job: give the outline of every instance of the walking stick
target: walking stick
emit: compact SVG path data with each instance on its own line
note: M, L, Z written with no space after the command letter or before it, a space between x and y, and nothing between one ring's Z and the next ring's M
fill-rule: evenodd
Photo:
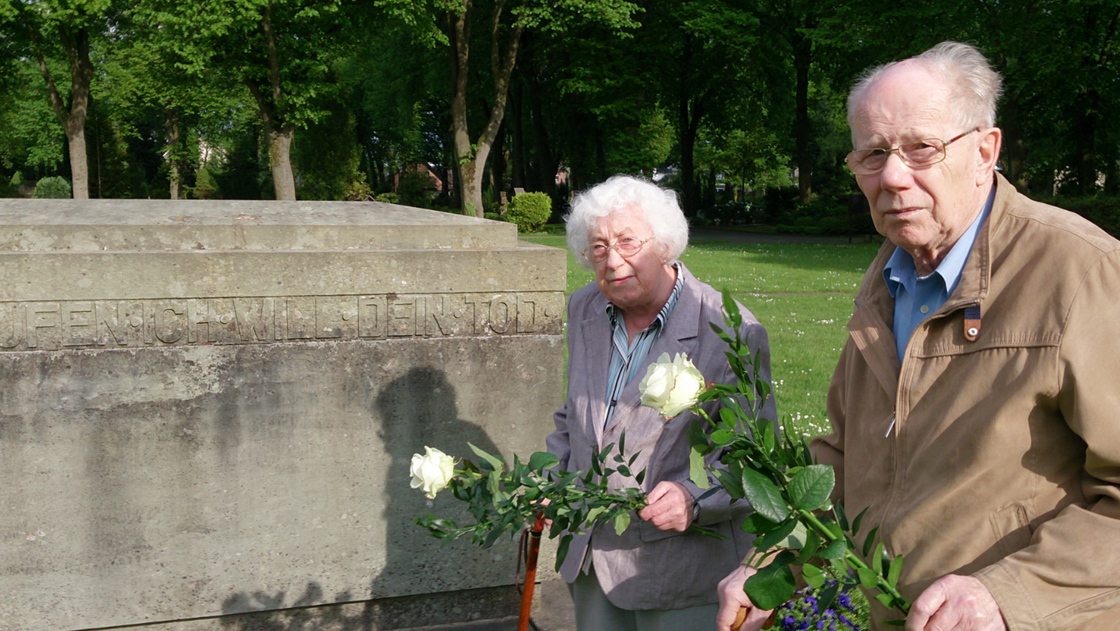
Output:
M737 613L735 620L731 626L731 631L739 631L745 622L749 610L745 607L740 607ZM762 627L762 629L770 629L776 621L777 609L775 609L769 617Z
M517 631L528 631L533 592L535 587L535 581L541 536L544 524L544 516L542 511L537 517L529 532L529 540L526 555L526 570L522 593L522 601Z

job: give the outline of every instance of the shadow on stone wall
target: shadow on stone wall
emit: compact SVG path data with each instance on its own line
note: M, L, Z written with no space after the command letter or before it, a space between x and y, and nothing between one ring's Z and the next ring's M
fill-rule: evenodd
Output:
M303 594L289 598L287 593L239 592L224 600L222 627L242 631L287 631L325 629L344 631L372 631L433 624L516 613L516 597L511 601L512 588L475 589L449 593L452 585L443 583L441 568L431 566L440 542L424 535L414 521L417 515L429 513L449 514L462 522L466 512L448 500L432 506L418 489L411 489L409 472L412 455L430 445L457 457L474 457L467 442L495 454L499 448L481 427L459 418L455 390L442 370L431 367L415 368L384 386L371 403L372 417L381 419L380 436L391 462L385 488L380 491L388 498L384 516L386 528L384 569L369 584L370 601L365 594L324 594L319 583L309 581ZM449 545L469 549L468 540ZM425 577L424 585L415 585L418 575Z
M424 534L414 521L417 515L432 513L451 516L463 522L467 512L447 494L434 504L428 501L420 490L410 487L410 467L413 454L423 452L425 446L432 446L456 457L476 459L468 446L469 442L491 453L498 453L498 447L482 428L459 417L456 392L443 371L432 366L413 369L384 388L377 397L376 408L382 422L382 439L391 460L389 480L385 491L389 498L386 510L387 544L385 567L370 585L373 597L409 595L428 590L409 585L420 573L441 592L451 586L440 585L442 572L436 566L418 572L418 565L438 553L440 542ZM466 550L471 545L467 539L450 544L445 551ZM378 622L389 628L397 621L383 619L394 614L386 611ZM416 612L423 619L439 612Z

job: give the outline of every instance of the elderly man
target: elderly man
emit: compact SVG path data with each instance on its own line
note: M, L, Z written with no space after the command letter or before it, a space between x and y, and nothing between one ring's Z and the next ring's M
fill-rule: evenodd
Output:
M900 591L912 601L907 630L1120 629L1120 501L1120 243L1079 216L1026 199L995 170L1002 137L993 120L1001 81L976 48L952 42L938 45L920 56L871 70L853 88L848 103L854 150L846 159L870 205L876 227L888 240L864 277L827 401L834 432L813 442L816 456L837 470L836 498L853 515L867 507L864 532L876 526L889 551L905 557ZM742 602L741 586L748 569L739 569L723 582L721 620L731 616ZM877 626L891 615L873 601L872 622Z
M709 323L723 324L721 294L695 278L678 259L688 243L688 226L673 193L637 178L617 176L577 196L567 220L567 243L580 262L594 271L595 281L571 295L568 311L568 385L565 406L555 414L556 431L547 438L548 450L561 458L561 469L590 471L594 451L625 440L626 456L638 455L631 469L646 471L642 486L649 504L620 536L610 526L574 538L560 573L571 586L579 631L712 630L717 610L717 583L750 549L750 539L737 527L750 509L744 501L732 503L726 493L704 494L689 479L689 444L686 433L696 417L689 412L667 421L653 409L641 405L638 385L650 365L663 353L687 355L707 379L728 383L734 378L724 355L727 345L714 334ZM745 308L742 333L752 350L761 353L760 378L769 379L769 352L766 331ZM688 530L694 524L720 535L721 539ZM634 480L610 476L609 485L634 484ZM768 400L763 414L775 419L773 399Z

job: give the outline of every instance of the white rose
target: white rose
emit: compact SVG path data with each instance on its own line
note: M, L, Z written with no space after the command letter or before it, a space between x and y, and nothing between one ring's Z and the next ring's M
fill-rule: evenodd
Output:
M684 354L678 353L673 361L667 353L663 353L656 361L648 367L646 375L639 384L642 404L660 411L661 415L668 419L675 417L695 404L699 396L705 390L705 382L702 374Z
M451 457L437 449L425 446L425 455L413 454L410 471L412 477L411 482L411 488L421 488L429 499L434 499L437 493L447 487L454 475L454 461Z
M667 353L662 353L658 360L647 368L647 373L638 385L641 393L641 403L645 406L660 410L668 399L674 383L674 367Z
M700 372L684 354L677 354L673 362L674 374L674 383L668 397L661 409L662 415L669 420L695 405L699 396L705 389L704 377Z

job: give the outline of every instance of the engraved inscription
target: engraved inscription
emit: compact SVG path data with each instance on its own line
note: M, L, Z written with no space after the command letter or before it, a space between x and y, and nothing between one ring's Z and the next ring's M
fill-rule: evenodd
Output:
M559 292L530 292L522 293L389 294L375 295L240 297L137 300L98 300L10 303L0 303L0 351L20 351L184 345L210 345L478 336L560 333L565 300Z

